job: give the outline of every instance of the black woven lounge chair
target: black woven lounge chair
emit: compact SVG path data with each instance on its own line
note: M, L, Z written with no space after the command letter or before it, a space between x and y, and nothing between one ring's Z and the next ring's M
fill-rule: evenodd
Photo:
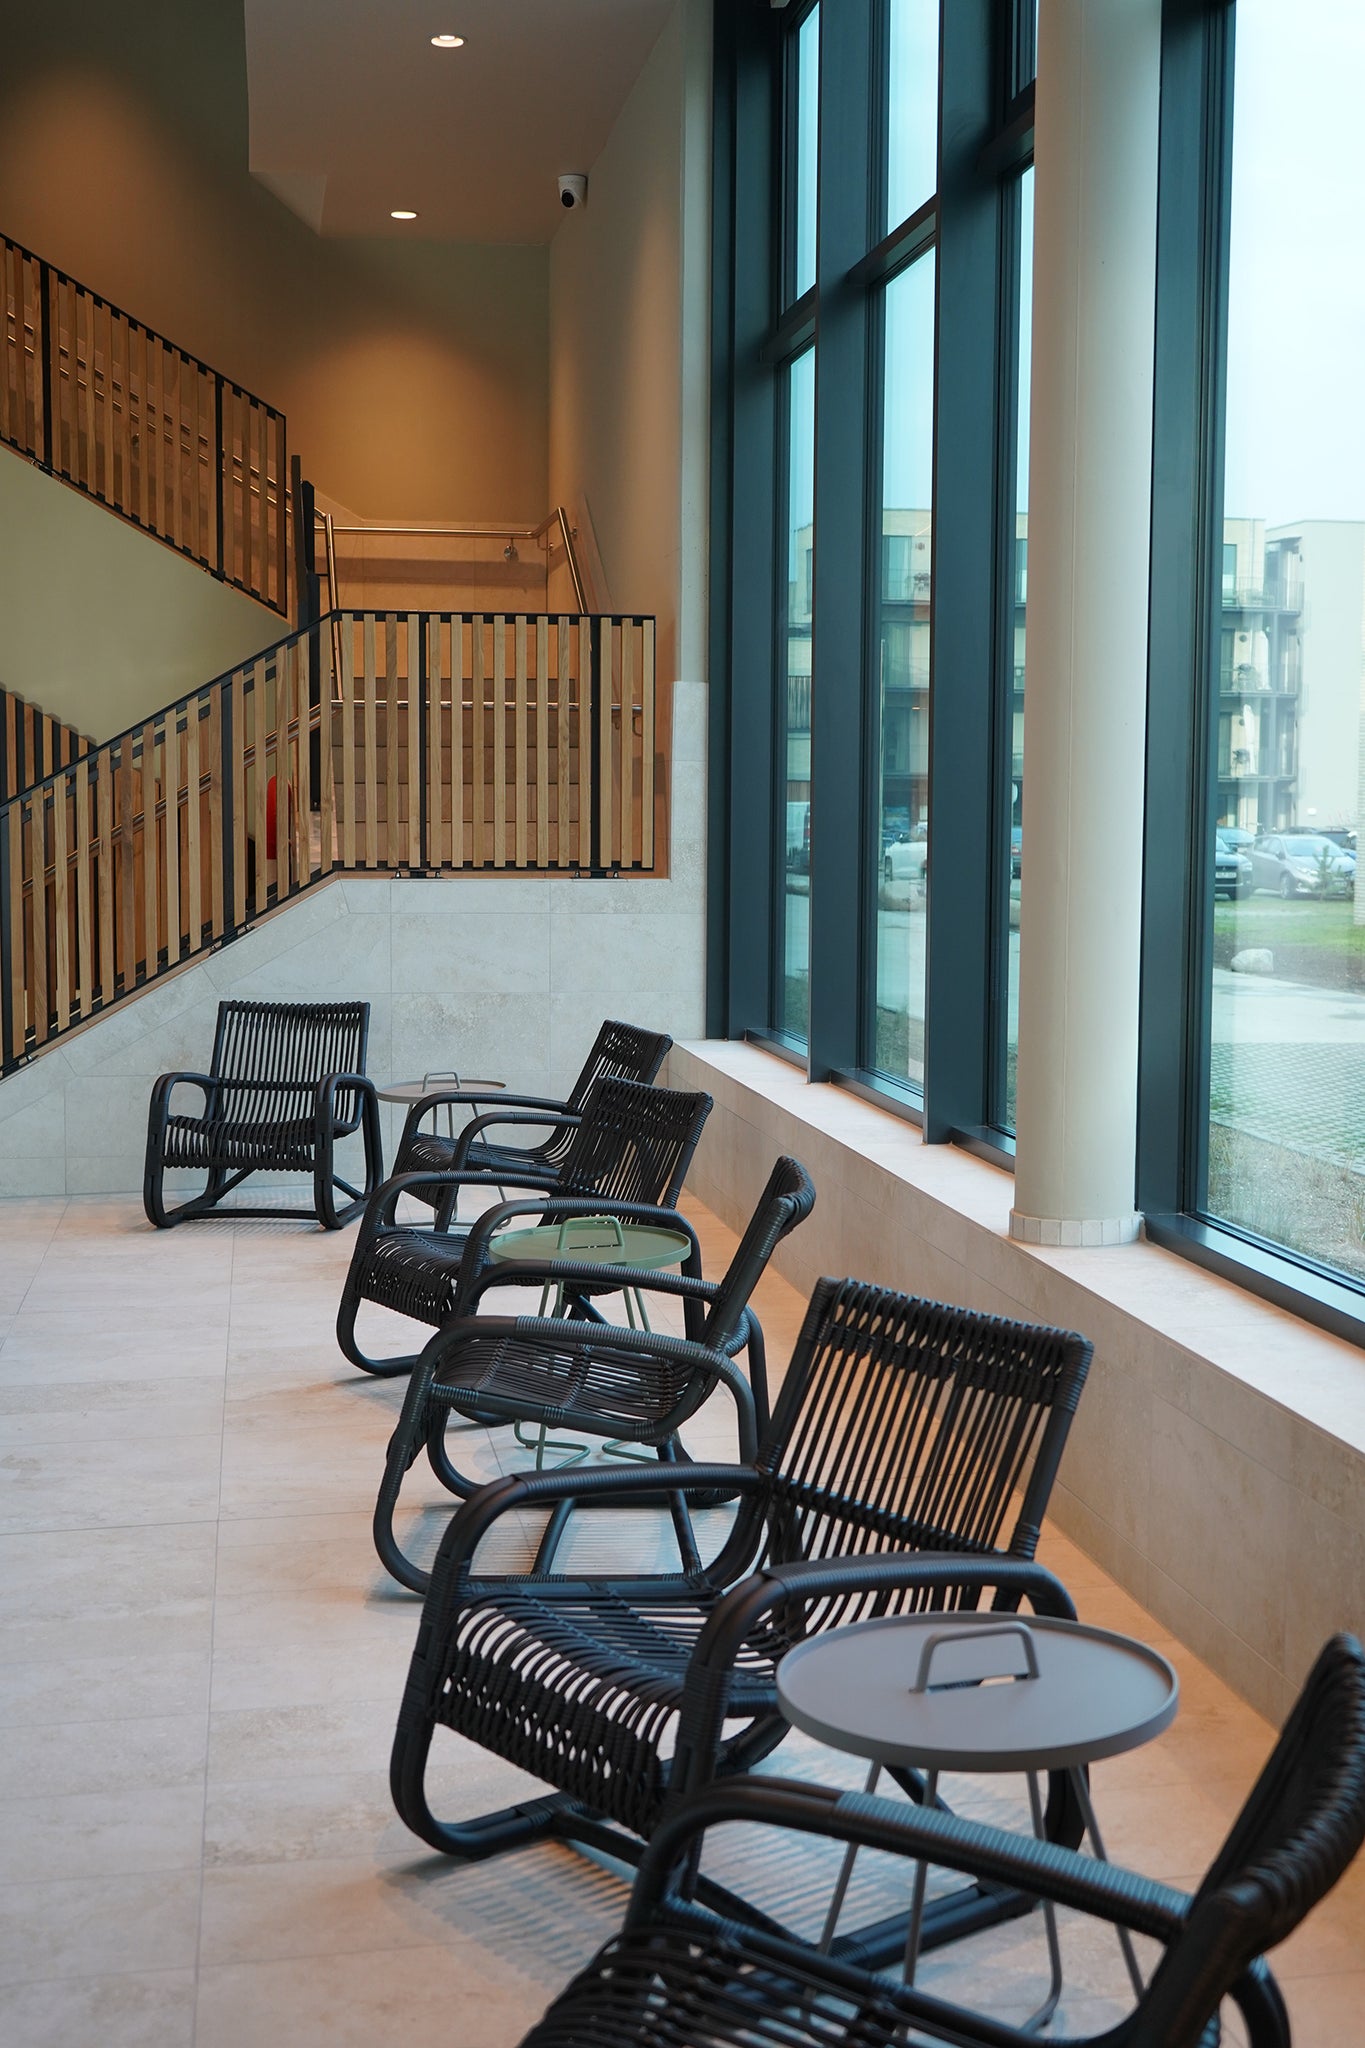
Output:
M616 1020L605 1020L575 1082L563 1101L499 1091L496 1106L450 1138L420 1127L424 1119L437 1109L462 1107L476 1111L490 1100L487 1094L458 1087L433 1090L410 1108L392 1167L396 1176L426 1168L441 1172L470 1169L498 1175L497 1185L552 1189L568 1151L573 1125L563 1120L580 1113L596 1080L612 1078L653 1083L672 1044L671 1037ZM528 1126L544 1134L526 1147L496 1141L488 1134L502 1126ZM411 1191L418 1200L430 1201L429 1192L419 1185ZM547 1117L557 1120L547 1132Z
M1031 1560L1091 1350L1082 1337L947 1307L850 1280L818 1282L769 1428L753 1464L671 1466L510 1477L484 1486L457 1512L439 1547L395 1736L390 1781L398 1813L423 1840L452 1856L474 1860L554 1835L630 1859L677 1796L756 1763L786 1735L773 1681L777 1658L810 1633L876 1613L974 1605L988 1588L1004 1606L1026 1596L1046 1613L1075 1614L1063 1587ZM738 1494L734 1527L711 1564L660 1576L480 1578L475 1553L501 1515L634 1496L666 1505L678 1490ZM438 1726L463 1734L556 1788L553 1795L469 1821L442 1821L429 1808L425 1787L426 1760ZM937 1903L925 1917L926 1942L1024 1907L985 1897ZM1068 1776L1050 1782L1047 1829L1054 1839L1079 1840L1080 1818Z
M307 1004L223 1002L219 1007L210 1071L165 1073L154 1083L149 1110L143 1208L157 1228L207 1215L254 1171L311 1174L314 1187L314 1213L324 1228L335 1229L347 1222L373 1193L383 1171L377 1096L364 1071L370 1006L365 1002ZM365 1185L358 1189L335 1173L335 1142L358 1131L363 1134ZM170 1168L206 1171L205 1190L174 1207L165 1204L165 1175ZM203 1110L197 1115L171 1113L172 1092L183 1083L203 1091ZM298 1216L296 1207L233 1207L230 1217ZM339 1208L337 1189L348 1198Z
M453 1207L460 1190L500 1188L501 1168L395 1174L373 1195L361 1225L338 1312L337 1334L342 1353L362 1370L383 1377L411 1372L418 1354L373 1359L361 1350L354 1331L358 1309L367 1300L439 1330L462 1310L461 1288L470 1286L481 1271L494 1230L520 1218L525 1224L590 1215L667 1225L688 1235L692 1247L682 1271L700 1277L700 1255L693 1229L674 1209L712 1100L710 1095L662 1089L623 1079L595 1081L581 1113L562 1119L570 1126L570 1143L548 1194L499 1205L465 1224L453 1220ZM620 1291L620 1274L601 1266L570 1291L569 1313L588 1316L592 1295ZM423 1190L437 1211L434 1227L410 1227L395 1220L400 1197Z
M729 1910L729 1900L694 1875L703 1831L736 1820L929 1861L987 1884L1004 1884L1162 1943L1163 1952L1133 2011L1100 2035L1065 2037L1107 2048L1217 2048L1220 2004L1230 1998L1241 2011L1250 2048L1293 2048L1290 2024L1275 1980L1261 1957L1290 1934L1342 1876L1365 1837L1365 1657L1354 1639L1339 1635L1325 1646L1259 1781L1203 1882L1192 1897L1088 1856L937 1812L773 1779L735 1780L691 1798L660 1825L642 1861L623 1928L553 2004L522 2048L890 2048L925 2035L996 2048L1036 2042L1038 2035L876 1974L855 1956L822 1955L776 1926ZM964 1996L971 1996L970 1965L963 1959Z
M660 1272L632 1275L642 1290L683 1301L686 1339L584 1321L496 1317L473 1313L490 1290L510 1285L570 1287L600 1278L600 1269L567 1261L483 1267L464 1295L464 1315L429 1341L409 1382L399 1424L390 1442L373 1521L380 1560L401 1584L424 1593L430 1576L402 1553L394 1532L394 1514L405 1475L425 1446L435 1475L454 1493L466 1498L478 1484L457 1472L449 1460L445 1434L448 1418L561 1426L605 1439L653 1447L662 1459L678 1455L677 1434L719 1384L728 1386L737 1407L740 1459L751 1463L769 1419L763 1332L748 1303L776 1247L812 1210L816 1191L801 1162L779 1158L723 1278L717 1282ZM573 1505L567 1498L558 1504L539 1545L537 1569L548 1567ZM699 1566L685 1496L670 1496L681 1551L691 1569ZM733 1361L747 1351L748 1378ZM481 1256L471 1233L470 1257Z

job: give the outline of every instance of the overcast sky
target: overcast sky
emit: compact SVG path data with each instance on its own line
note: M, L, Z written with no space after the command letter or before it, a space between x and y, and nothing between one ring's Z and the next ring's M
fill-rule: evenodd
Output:
M1272 525L1305 518L1365 519L1365 172L1361 109L1365 80L1365 0L1237 0L1225 510L1229 516L1263 517Z

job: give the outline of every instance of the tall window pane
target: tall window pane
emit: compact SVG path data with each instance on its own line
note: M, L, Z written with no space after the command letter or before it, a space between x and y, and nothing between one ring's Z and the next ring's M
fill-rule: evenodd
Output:
M896 226L932 197L937 187L938 8L938 0L891 0L889 27L886 229Z
M815 283L817 219L819 77L819 29L820 9L818 3L805 18L797 34L794 196L795 253L793 298L799 297Z
M931 251L889 284L884 299L885 368L879 657L879 813L875 1017L871 1063L879 1071L923 1085L927 860L934 351L934 257Z
M1019 917L1023 851L1022 836L1023 747L1027 582L1029 447L1033 249L1033 171L1030 166L1019 179L1018 289L1015 476L1012 548L1006 604L1007 635L1010 641L1008 723L1010 755L1009 808L1009 903L1005 980L1005 1061L1002 1121L1011 1131L1015 1126L1018 1025Z
M781 1030L802 1040L807 1036L809 1008L809 904L811 824L811 744L814 434L815 354L810 348L792 362L788 375L785 605L780 627L778 748L785 793L779 807L785 837L779 850L782 887L775 1025Z
M1211 1214L1365 1278L1365 889L1357 879L1356 836L1365 771L1365 398L1359 359L1365 324L1365 270L1357 259L1365 200L1365 163L1357 143L1359 82L1365 75L1365 11L1337 0L1240 0L1237 4L1223 529L1216 566L1221 603L1219 655L1212 696L1216 791L1208 848L1213 924L1207 1202ZM1265 264L1270 249L1293 251L1290 269L1271 287Z

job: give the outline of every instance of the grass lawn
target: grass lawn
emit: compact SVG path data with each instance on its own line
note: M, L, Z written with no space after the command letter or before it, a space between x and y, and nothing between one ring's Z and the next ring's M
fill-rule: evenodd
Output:
M1355 924L1353 902L1349 897L1324 900L1304 897L1286 901L1263 893L1235 901L1219 900L1214 907L1214 962L1228 968L1235 954L1247 948L1266 948L1273 954L1275 976L1331 988L1365 988L1365 925Z

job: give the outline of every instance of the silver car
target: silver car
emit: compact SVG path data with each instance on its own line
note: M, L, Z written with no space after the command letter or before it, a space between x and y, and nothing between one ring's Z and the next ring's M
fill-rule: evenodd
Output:
M1302 894L1350 894L1354 887L1356 863L1354 854L1323 834L1291 831L1263 836L1252 844L1251 855L1254 888L1274 891L1287 900Z

